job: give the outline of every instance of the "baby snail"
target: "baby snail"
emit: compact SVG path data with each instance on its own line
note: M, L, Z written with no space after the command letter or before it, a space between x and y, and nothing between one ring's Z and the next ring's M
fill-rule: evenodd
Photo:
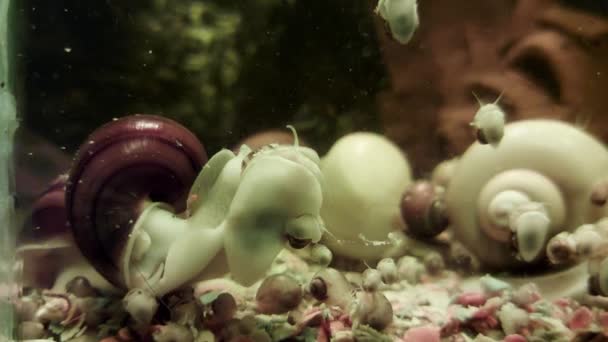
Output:
M371 268L366 269L362 274L362 290L356 293L355 299L349 308L349 314L353 323L353 327L357 327L360 324L368 325L378 330L382 330L392 323L393 317L393 310L391 304L383 293L379 291L384 284L383 280L387 274L387 270L394 274L396 279L396 267L393 261L392 268L389 261L393 259L382 259L378 264L384 272Z
M375 291L381 283L380 275L378 271L370 268L363 274L363 287L365 291L356 291L342 273L332 268L325 268L314 275L309 284L309 293L316 299L330 306L334 306L338 307L349 314L350 318L353 323L353 327L363 324L368 325L379 331L383 330L393 322L393 312L391 304L383 293L379 291Z
M397 266L395 262L392 258L384 258L378 262L376 268L379 272L381 276L382 281L386 284L390 284L398 281Z
M407 44L411 39L419 24L419 20L417 10L417 0L379 0L375 12L377 14L385 20L391 33L393 38L402 44Z
M311 280L308 286L308 292L317 300L325 303L331 306L338 306L345 310L352 301L354 290L344 275L338 270L331 268L324 268L316 273Z
M591 291L602 296L608 296L608 218L604 218L593 224L585 224L576 229L574 232L562 232L551 239L547 245L547 254L550 262L557 265L564 264L571 264L588 260L588 270L590 277Z
M401 215L407 227L407 234L421 240L434 238L446 229L449 223L443 198L443 189L429 181L419 180L410 185L404 193L401 199L400 207Z
M372 292L376 291L380 288L383 283L381 274L377 269L367 268L362 274L362 287L364 291Z
M587 258L591 258L602 254L606 254L608 231L607 219L603 219L594 224L585 224L579 227L573 232L569 232L565 231L560 233L551 239L547 245L547 254L551 263L556 264L564 264L580 262Z
M480 107L476 113L473 120L470 124L475 130L477 141L482 144L489 144L495 147L499 144L504 134L505 116L504 112L498 103L502 96L502 94L492 103L485 103L479 99L475 93L473 93Z
M302 290L300 285L296 279L289 275L284 273L271 275L263 280L257 291L256 296L257 311L266 314L282 314L294 309L299 305L302 299Z

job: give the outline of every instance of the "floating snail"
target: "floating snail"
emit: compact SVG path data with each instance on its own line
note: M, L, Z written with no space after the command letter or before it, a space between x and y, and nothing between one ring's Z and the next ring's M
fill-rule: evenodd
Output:
M324 200L321 214L328 230L324 237L324 241L334 254L353 259L378 260L385 256L394 245L390 238L390 233L403 230L403 223L399 210L399 202L403 192L411 182L411 171L407 159L396 145L381 135L373 133L356 132L346 135L337 141L323 158L321 164L324 180Z
M419 20L417 10L417 0L379 0L376 8L375 13L381 16L387 23L393 38L402 44L407 44L411 39L419 24Z
M254 153L244 145L237 155L228 150L219 151L208 162L204 148L192 133L176 122L156 116L135 115L113 121L94 132L80 149L69 177L66 195L68 218L76 241L83 253L101 274L116 286L123 288L150 288L155 295L162 295L190 281L229 272L234 280L243 284L250 284L261 277L287 241L294 249L321 240L322 222L319 216L322 198L319 158L313 150L298 146L296 137L294 146L267 146Z
M456 237L489 268L498 270L513 269L541 260L545 257L544 248L549 239L562 231L571 231L583 223L595 221L605 215L606 209L600 205L594 204L591 198L599 180L603 179L608 168L608 154L603 145L584 131L566 123L552 120L527 120L509 124L505 128L503 137L499 145L495 147L474 143L461 157L446 192L445 200L448 216Z

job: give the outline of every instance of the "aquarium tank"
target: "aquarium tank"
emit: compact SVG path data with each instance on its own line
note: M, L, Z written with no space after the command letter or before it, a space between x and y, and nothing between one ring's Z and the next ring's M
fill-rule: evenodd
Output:
M608 48L608 5L605 1L525 0L249 0L54 0L0 0L0 341L331 342L608 341Z

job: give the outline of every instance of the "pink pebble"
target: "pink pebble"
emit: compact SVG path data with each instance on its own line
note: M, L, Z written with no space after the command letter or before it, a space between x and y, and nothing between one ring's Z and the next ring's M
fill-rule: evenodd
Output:
M338 320L334 320L329 323L329 328L331 332L332 335L336 332L344 330L348 330L348 328L344 323L344 322Z
M598 321L599 325L604 329L602 330L608 330L608 312L604 311L602 311L598 316Z
M456 303L461 305L476 306L480 306L486 303L487 299L486 295L482 293L478 293L473 292L469 293L464 293L457 297L456 302L455 300Z
M561 307L567 307L571 304L569 299L565 298L561 298L554 301L554 304Z
M402 338L402 342L440 342L440 328L433 326L424 326L412 328L407 331Z
M579 307L573 314L571 318L568 323L568 327L573 330L584 329L588 327L592 323L593 319L593 315L590 309L586 307Z
M527 340L524 336L517 334L513 334L506 336L503 340L503 342L527 342Z
M476 319L480 320L481 319L485 319L493 314L494 313L486 308L481 308L473 313L472 318L472 319Z
M319 329L318 330L317 335L316 342L329 342L329 338L328 334L325 329L321 328Z

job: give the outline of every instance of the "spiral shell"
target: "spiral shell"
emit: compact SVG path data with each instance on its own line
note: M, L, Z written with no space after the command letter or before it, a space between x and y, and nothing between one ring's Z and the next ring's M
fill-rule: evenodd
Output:
M66 204L69 222L76 242L84 255L99 272L116 286L124 286L118 270L116 258L120 255L131 229L148 202L165 202L179 212L185 210L188 191L198 173L207 160L205 149L198 140L188 129L169 119L150 115L133 115L114 120L93 132L79 149L69 176L66 191Z
M600 142L576 127L563 122L548 120L526 120L506 125L502 141L496 148L475 143L461 157L447 190L445 199L449 218L457 238L479 258L488 267L501 270L517 268L544 259L543 255L525 255L526 262L521 262L514 252L514 248L529 248L518 244L534 241L535 248L541 246L560 231L571 231L583 223L595 221L605 213L605 208L595 206L589 199L596 183L602 178L608 168L608 153ZM542 230L536 229L535 225L546 225ZM520 239L514 245L512 240L516 237ZM538 205L531 209L530 203ZM522 231L512 229L518 226Z

